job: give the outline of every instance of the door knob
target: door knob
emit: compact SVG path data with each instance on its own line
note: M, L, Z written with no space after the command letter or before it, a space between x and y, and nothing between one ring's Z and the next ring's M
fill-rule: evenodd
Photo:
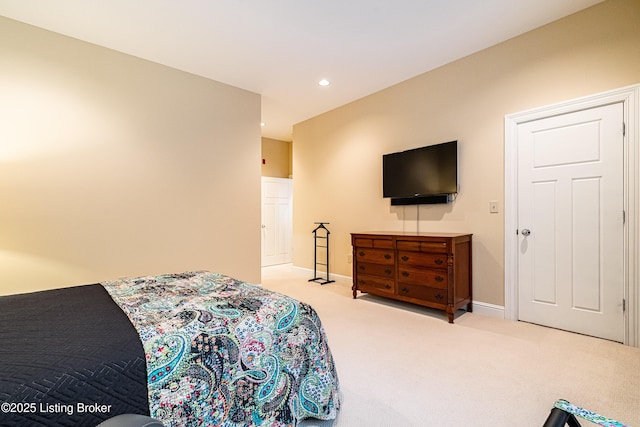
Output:
M530 235L531 233L532 232L528 229L523 229L522 231L522 235L525 236L525 237Z

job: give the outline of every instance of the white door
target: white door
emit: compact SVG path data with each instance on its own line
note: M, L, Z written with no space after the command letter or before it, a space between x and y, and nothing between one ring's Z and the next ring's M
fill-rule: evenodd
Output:
M624 338L623 300L624 296L623 129L623 103L618 103L518 124L518 271L519 319L525 321L621 342Z
M262 267L266 266L292 262L292 179L276 178L262 177Z

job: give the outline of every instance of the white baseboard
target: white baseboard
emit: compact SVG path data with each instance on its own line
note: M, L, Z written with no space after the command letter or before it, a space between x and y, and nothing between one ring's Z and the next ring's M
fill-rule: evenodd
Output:
M504 306L500 306L488 303L477 301L473 301L472 304L473 312L477 314L498 318L503 319L505 318L504 311Z
M304 272L308 272L311 278L312 276L313 278L313 269L295 266L292 265L292 269ZM346 276L333 273L330 273L330 279L340 278L348 281L352 281L352 277L350 276ZM322 277L326 277L326 272L322 271L324 272L318 272L318 276Z
M505 313L504 306L496 305L479 301L472 301L473 308L473 312L482 315L503 319L505 318ZM352 277L330 273L330 278L333 279L338 278L350 281L352 280ZM309 272L312 276L313 270L311 269L296 266L292 266L293 269L300 271Z

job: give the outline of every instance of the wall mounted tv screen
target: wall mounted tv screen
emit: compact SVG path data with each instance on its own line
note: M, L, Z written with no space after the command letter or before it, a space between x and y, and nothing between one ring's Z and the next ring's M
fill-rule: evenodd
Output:
M383 197L390 198L392 204L448 203L448 195L457 193L457 141L453 141L395 153L383 155Z

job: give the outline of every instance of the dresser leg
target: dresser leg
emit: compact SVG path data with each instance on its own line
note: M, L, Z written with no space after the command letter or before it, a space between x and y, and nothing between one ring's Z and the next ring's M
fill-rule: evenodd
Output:
M352 287L353 297L353 299L356 299L357 293L357 288L354 284Z
M448 322L451 324L455 323L454 322L454 313L448 309L447 312L448 318Z
M470 313L473 312L472 304L470 301L467 305L466 311Z

